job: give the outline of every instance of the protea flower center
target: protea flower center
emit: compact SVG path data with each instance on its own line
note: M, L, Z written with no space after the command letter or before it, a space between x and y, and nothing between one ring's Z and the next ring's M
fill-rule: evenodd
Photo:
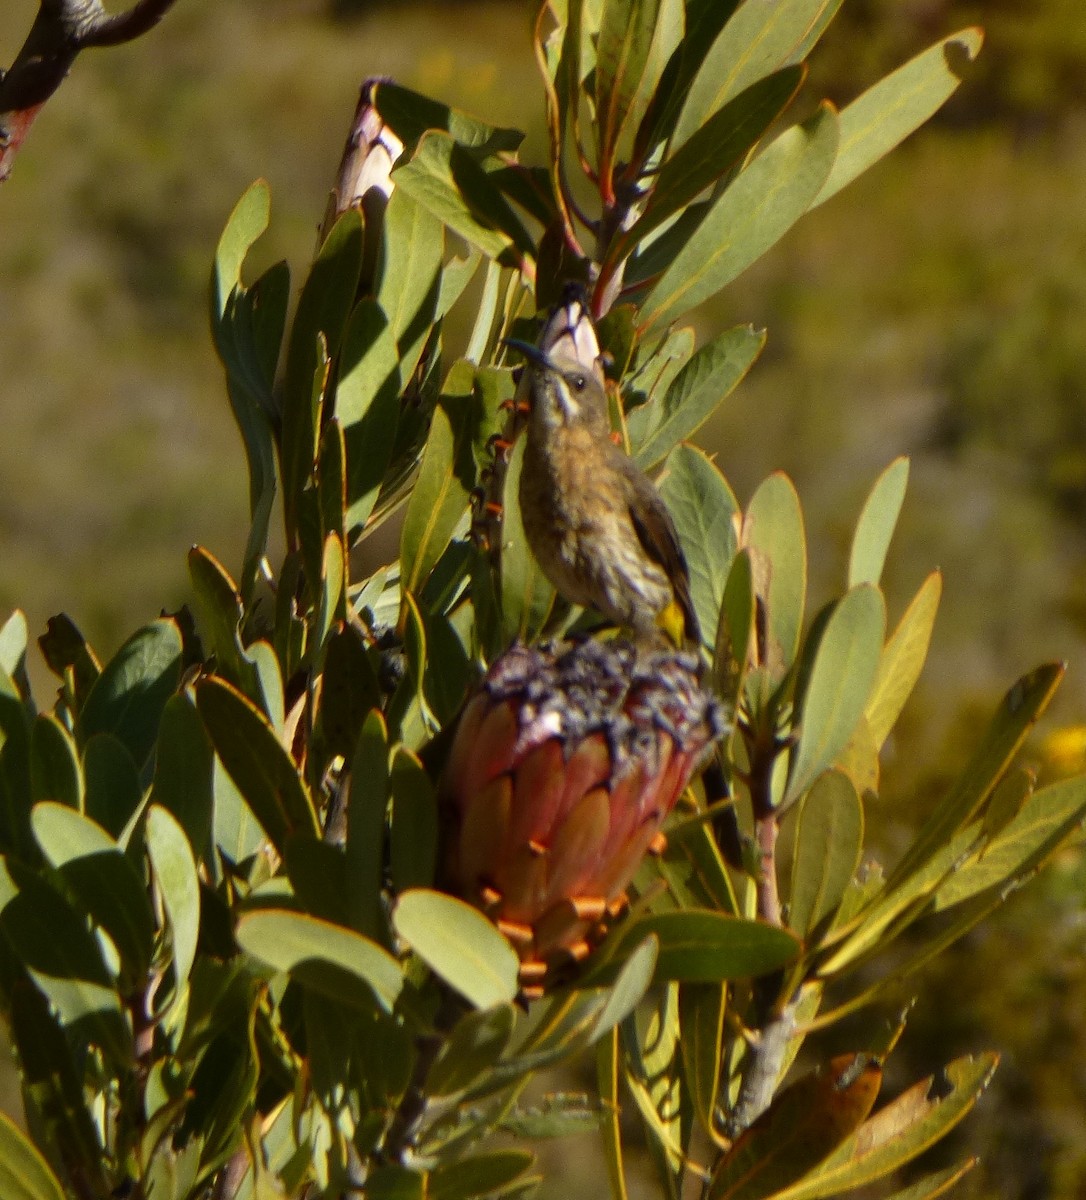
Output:
M697 658L687 653L648 653L623 640L514 646L494 663L462 717L442 783L443 796L454 815L446 849L446 867L452 888L490 914L518 949L525 986L541 981L553 965L587 954L594 931L623 904L626 888L646 852L658 841L663 822L725 724L720 703L700 686Z

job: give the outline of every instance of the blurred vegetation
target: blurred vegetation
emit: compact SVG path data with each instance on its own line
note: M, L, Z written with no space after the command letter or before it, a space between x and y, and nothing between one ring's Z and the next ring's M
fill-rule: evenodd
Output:
M880 839L891 856L950 766L960 765L1004 681L1042 658L1068 658L1072 669L1056 705L1060 725L1086 722L1086 405L1086 219L1086 27L1076 0L970 3L942 0L850 0L816 56L812 90L844 100L936 37L973 22L987 27L987 45L970 79L936 122L800 226L705 314L705 325L746 319L769 327L768 351L704 437L744 499L767 472L781 467L795 478L818 546L837 541L839 560L813 563L816 593L843 576L848 534L868 483L895 454L913 455L913 473L887 588L900 607L933 564L945 569L946 588L928 675L907 711L885 781ZM187 599L186 548L197 541L230 558L247 530L243 460L206 328L208 266L219 231L238 194L259 174L271 181L275 211L261 254L305 264L362 77L379 72L530 134L525 159L543 144L527 34L529 3L413 4L315 0L183 0L154 34L127 47L85 56L39 120L0 199L0 608L25 607L33 630L64 607L102 650L111 651L128 628ZM1007 1053L991 1094L963 1133L986 1162L967 1195L1073 1197L1086 1193L1086 995L1082 857L1075 852L933 973L912 1020L930 1032L930 1062L901 1064L908 1078L961 1050L996 1044ZM29 26L37 0L7 0L0 30L0 62L9 61ZM1037 764L1050 774L1060 766L1039 742Z

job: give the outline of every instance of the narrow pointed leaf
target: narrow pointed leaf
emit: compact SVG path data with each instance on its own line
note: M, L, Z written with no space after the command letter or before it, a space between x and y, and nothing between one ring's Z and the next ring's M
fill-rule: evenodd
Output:
M667 459L667 472L660 486L660 492L674 520L689 566L691 594L703 634L716 629L728 573L737 548L738 536L735 519L739 509L738 503L719 470L704 452L692 446L683 445L675 448Z
M722 1060L722 1032L727 993L724 985L712 983L688 983L680 986L679 1003L682 1060L689 1093L698 1119L709 1136L716 1136L715 1115Z
M198 684L196 692L197 707L220 759L272 844L282 853L288 836L295 832L319 835L319 826L307 791L292 760L262 713L238 691L220 679L206 678Z
M380 80L373 92L373 102L384 121L407 146L417 143L428 130L444 130L460 145L471 150L479 157L517 149L525 136L520 130L492 126L470 115L387 80Z
M618 945L625 948L653 933L660 942L655 974L655 979L710 983L761 975L777 969L795 959L800 946L792 934L776 926L708 910L677 910L646 915L626 923Z
M744 519L743 542L750 549L755 591L762 598L767 610L767 664L785 670L794 662L798 648L806 598L807 576L807 555L802 511L794 485L784 474L776 473L765 480L752 497Z
M801 1179L832 1153L864 1120L876 1100L882 1073L874 1062L860 1055L841 1055L824 1068L801 1079L781 1092L762 1116L734 1142L715 1172L707 1192L707 1200L760 1200L772 1196L776 1200L789 1193L785 1188Z
M788 104L804 79L804 68L792 65L759 81L729 102L666 159L660 169L643 214L628 231L617 239L610 256L617 262L673 215L683 210L739 163L757 143Z
M195 959L200 920L200 893L196 867L185 830L165 808L153 804L147 813L146 836L148 852L170 929L175 986L178 992L185 986Z
M512 1001L517 993L518 959L511 946L491 922L474 908L450 896L423 889L416 889L401 895L393 913L393 922L397 932L436 974L478 1008L487 1008Z
M182 650L180 631L172 619L162 618L145 627L130 638L106 666L91 690L80 714L79 731L84 739L98 733L112 734L125 745L138 767L146 761L154 744L163 708L180 681Z
M83 778L75 743L65 727L51 713L41 713L35 719L30 738L30 768L32 795L33 800L55 800L77 810L83 807Z
M848 573L848 586L852 587L860 583L878 584L892 536L904 498L909 472L909 459L900 456L881 474L864 504L852 542Z
M788 920L789 927L802 936L810 934L839 904L860 862L863 845L864 819L859 796L847 776L838 771L829 771L820 777L800 804L796 826Z
M799 737L792 761L786 800L801 795L824 769L831 765L847 745L857 723L862 716L877 670L885 629L885 609L881 594L870 585L864 584L853 589L834 607L818 645L802 702L799 723Z
M1064 674L1063 664L1047 664L1021 678L1006 694L980 746L948 795L941 801L925 824L891 876L891 882L903 880L948 841L953 832L973 819L1005 771L1033 725L1047 706Z
M662 0L604 0L598 37L595 82L596 115L601 149L601 161L613 162L621 134L628 118L636 125L647 104L654 80L642 81L649 63Z
M865 714L874 744L880 748L888 737L919 677L925 662L941 594L942 576L937 570L929 575L912 601L883 649L875 679L865 710Z
M395 754L390 775L391 798L390 865L394 887L397 892L404 892L411 888L429 887L434 881L438 843L438 819L436 798L433 784L417 757L401 746Z
M837 149L837 115L829 106L823 106L811 119L780 134L722 193L649 293L641 312L642 327L666 325L722 289L777 242L808 209L829 175Z
M786 64L799 62L809 47L810 34L840 5L841 0L776 0L771 4L749 3L741 4L711 45L688 89L672 137L673 147L684 143L733 97Z
M886 154L932 116L958 87L967 64L976 58L983 40L983 32L977 28L970 28L944 39L880 81L841 112L841 140L837 159L815 203L820 205Z
M405 592L418 593L469 511L475 479L475 467L472 453L470 395L459 395L446 398L434 411L430 432L417 479L408 504L401 539L402 588Z
M970 1111L990 1080L999 1059L993 1053L957 1059L945 1068L938 1083L931 1076L911 1087L872 1117L841 1145L813 1176L777 1193L773 1200L820 1200L883 1178L935 1143Z
M458 1022L427 1075L426 1082L427 1095L448 1096L466 1089L499 1059L509 1042L516 1019L513 1006L504 1004L488 1009L471 1011Z
M683 367L659 400L655 399L633 411L627 419L634 459L643 470L649 471L659 465L679 442L693 436L743 378L759 355L765 343L765 332L749 326L738 326L725 332L699 349Z
M63 1188L36 1147L6 1114L0 1113L0 1193L8 1200L66 1200Z

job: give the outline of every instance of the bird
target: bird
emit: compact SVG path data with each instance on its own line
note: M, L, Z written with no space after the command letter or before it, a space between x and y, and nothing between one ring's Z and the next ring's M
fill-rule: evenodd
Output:
M525 356L529 410L525 449L519 487L521 515L528 544L542 572L565 600L599 612L649 647L700 648L701 634L691 595L688 567L672 517L652 481L611 438L606 390L598 363L586 363L582 348L587 339L575 326L555 329L552 319L542 339L548 350L512 338L507 343ZM586 312L571 308L574 320L590 321Z

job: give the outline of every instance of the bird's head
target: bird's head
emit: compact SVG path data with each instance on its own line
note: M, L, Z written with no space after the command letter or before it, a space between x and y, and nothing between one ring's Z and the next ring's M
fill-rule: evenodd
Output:
M506 344L519 351L528 361L528 390L531 410L530 425L544 432L579 424L607 433L608 425L606 393L596 372L577 359L560 353L549 355L530 343L509 339Z

